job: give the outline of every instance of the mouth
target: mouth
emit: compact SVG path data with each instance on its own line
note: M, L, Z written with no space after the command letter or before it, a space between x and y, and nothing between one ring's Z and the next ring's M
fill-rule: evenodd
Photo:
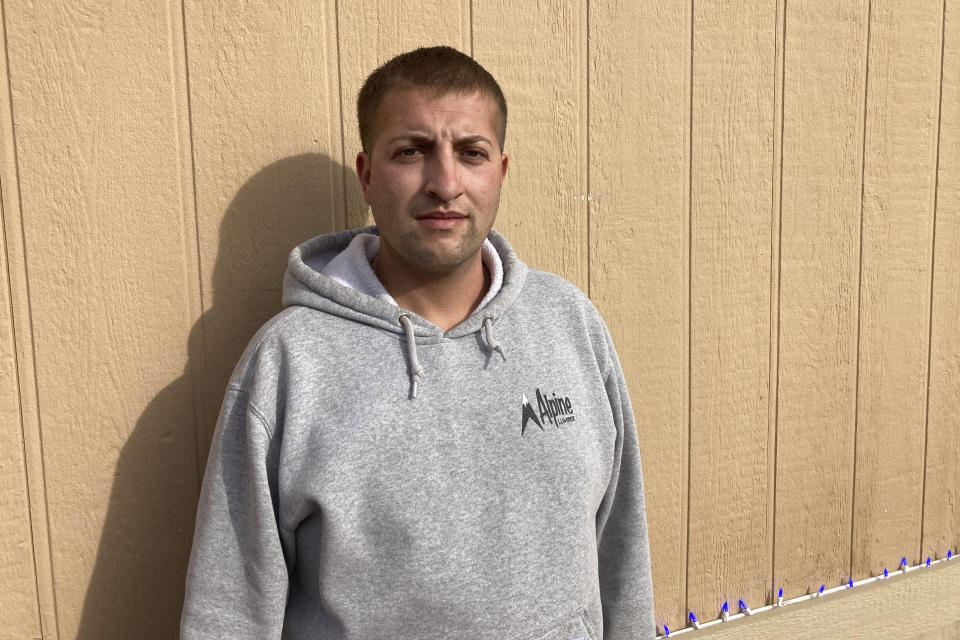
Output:
M430 229L439 230L443 230L452 229L464 223L468 220L468 216L462 213L455 211L450 211L437 210L421 214L416 217L417 221L422 225Z

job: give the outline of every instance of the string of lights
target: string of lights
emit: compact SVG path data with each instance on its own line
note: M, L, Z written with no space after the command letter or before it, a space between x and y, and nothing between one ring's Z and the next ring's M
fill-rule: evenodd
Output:
M744 600L737 600L738 612L730 614L730 607L728 602L724 602L720 610L720 617L706 622L700 622L693 610L688 613L688 627L672 631L667 625L663 624L663 635L658 635L657 638L671 638L686 633L719 625L731 621L771 611L808 600L824 597L836 593L879 581L887 580L917 570L924 569L943 562L950 562L953 558L952 550L948 550L944 558L933 560L929 557L920 565L908 566L907 558L903 556L897 569L892 572L885 568L882 574L854 582L852 578L845 584L830 588L823 584L813 593L786 600L784 600L782 586L778 591L776 602L752 610Z

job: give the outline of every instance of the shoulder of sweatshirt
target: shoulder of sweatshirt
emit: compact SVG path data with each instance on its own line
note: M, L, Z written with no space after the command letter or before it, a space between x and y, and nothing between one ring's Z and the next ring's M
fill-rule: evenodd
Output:
M267 369L267 373L278 367L278 361L282 359L282 355L291 333L295 334L299 332L303 317L309 311L306 307L293 306L283 309L261 326L248 343L242 355L234 368L228 384L229 389L249 393L252 385L263 369Z
M615 357L612 340L607 326L596 307L585 293L578 287L567 279L553 273L530 269L524 289L530 289L530 295L537 299L537 303L549 308L556 318L555 322L567 324L576 323L585 331L604 375L608 373L612 358Z
M321 352L326 342L336 339L333 331L321 330L331 322L351 322L332 314L307 307L294 305L285 308L262 325L250 340L234 369L227 386L227 394L241 394L259 416L270 434L274 435L278 417L283 415L285 399L291 382L289 375L297 379L298 355L311 350Z
M582 313L593 322L599 319L599 314L586 294L574 284L562 276L553 273L531 269L528 273L524 288L524 294L529 297L544 302L548 302L558 312L569 312L574 310L578 313Z

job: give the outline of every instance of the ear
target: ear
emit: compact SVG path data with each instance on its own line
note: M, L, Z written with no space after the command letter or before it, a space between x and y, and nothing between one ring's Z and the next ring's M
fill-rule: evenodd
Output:
M365 201L370 205L369 196L370 172L370 160L369 155L365 152L359 152L356 158L356 170L361 186Z
M501 184L506 177L508 166L508 161L509 159L507 154L501 152Z

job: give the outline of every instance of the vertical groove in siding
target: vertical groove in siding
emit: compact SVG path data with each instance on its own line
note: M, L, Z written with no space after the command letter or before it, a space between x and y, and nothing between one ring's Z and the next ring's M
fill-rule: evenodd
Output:
M10 177L6 170L6 163L0 162L4 170L0 174L0 253L3 257L2 272L6 299L0 331L11 352L12 378L4 378L3 385L10 385L13 397L6 396L7 391L0 389L6 407L6 399L13 399L10 403L15 410L15 415L6 414L5 418L9 421L6 426L0 421L1 432L10 429L10 433L4 433L4 441L17 440L16 460L14 469L23 491L15 496L10 496L10 487L5 483L0 499L4 505L11 504L9 498L23 500L17 507L25 509L16 516L4 514L5 523L12 523L23 532L13 540L0 540L0 556L4 560L2 569L13 570L29 565L32 575L28 580L9 580L12 576L7 572L3 573L2 588L22 588L25 582L32 583L32 592L25 598L23 593L17 595L22 599L13 606L8 603L0 617L11 633L41 634L40 618L39 575L35 553L36 541L32 524L30 496L30 479L27 467L25 427L22 395L19 391L23 383L17 351L17 339L10 255L6 230L5 194L11 194L19 187L15 178L12 184L4 182ZM10 104L8 100L4 100L0 122L5 139L10 146L1 150L6 155L16 153L11 143L13 127L10 113L5 107ZM19 550L30 555L26 559L22 556L12 561L7 555L12 547L22 540L21 535L29 538L28 548ZM9 69L7 63L5 38L1 34L3 46L3 55L0 66L4 70L3 86L9 88ZM29 600L31 621L27 622L27 611L23 608L24 600ZM0 23L2 23L2 0L0 0ZM3 329L2 324L9 321L8 329ZM0 347L0 354L4 354L5 349ZM9 200L14 201L12 194Z
M852 471L850 481L851 509L850 528L850 560L849 575L853 577L855 546L854 542L857 495L856 488L857 452L857 442L859 430L860 362L862 330L863 280L863 230L866 162L867 106L869 92L870 70L869 60L872 8L872 0L868 4L864 59L864 88L862 118L863 133L861 159L860 227L859 236L858 276L857 331L856 366L854 410L854 424L852 458Z
M341 228L348 228L348 215L349 199L348 195L349 165L347 161L347 156L344 121L344 95L343 90L341 40L340 17L340 0L336 0L333 4L336 63L340 126L340 161L342 169L341 187L343 210L338 222Z
M578 13L577 46L577 59L580 64L577 70L577 109L579 113L577 120L578 128L578 162L581 174L575 177L576 187L584 201L583 214L584 218L580 225L583 235L578 248L577 271L578 281L584 283L586 295L591 296L590 275L590 213L591 209L590 190L590 157L589 112L590 98L589 83L590 79L589 36L589 0L584 0L575 4Z
M16 326L14 320L15 315L10 255L6 230L5 193L10 194L17 190L19 184L13 171L14 183L5 183L5 179L9 179L6 162L1 162L0 166L4 170L0 174L0 254L5 262L2 266L7 299L4 311L10 324L9 328L12 345L13 385L15 390L16 421L19 428L20 450L20 463L22 470L22 480L26 493L27 521L30 538L31 563L33 567L33 578L34 590L32 602L35 607L36 623L39 630L39 617L40 607L38 573L33 551L35 543L30 516L29 479L25 449L26 445L24 433L25 429L22 395L19 390L22 384L19 359L16 352L17 336ZM6 156L15 155L15 147L12 143L13 137L12 109L8 110L10 103L9 94L4 96L0 126L4 135L0 137L5 143L0 151ZM9 93L10 75L6 46L6 26L3 10L3 0L0 0L0 43L2 43L2 58L0 58L0 67L3 71L3 85Z
M694 0L690 0L689 7L690 22L689 33L690 49L688 71L689 76L686 88L688 128L685 153L687 167L686 214L687 239L686 248L686 272L685 276L686 296L685 324L686 356L685 370L686 378L686 393L685 404L687 433L686 482L685 565L686 569L684 577L685 608L688 612L690 608L690 531L691 521L692 443L693 439L692 410L692 268L693 232L692 228L693 206L693 103L695 24L695 13Z
M949 548L956 553L960 544L960 465L960 430L957 425L960 414L960 316L960 189L960 62L960 24L957 3L947 3L944 19L943 69L941 81L941 122L939 139L935 263L932 335L927 424L928 449L926 459L922 556L942 557Z
M944 0L941 9L941 31L939 77L937 100L937 121L934 148L934 175L931 199L932 221L931 230L930 281L930 294L927 345L927 374L925 391L924 418L923 470L921 482L920 537L917 557L923 558L924 528L927 502L926 497L928 460L931 364L933 345L934 303L934 281L936 262L936 229L940 165L940 150L943 98L943 78L945 35L946 0Z
M585 174L584 181L587 198L585 210L586 222L586 239L585 243L586 257L585 261L586 269L586 295L592 299L592 247L591 243L592 211L591 156L590 113L590 68L592 61L591 53L590 8L590 1L586 0L583 20L585 37L585 55L581 58L585 60L583 94L584 92L584 116L582 120L584 129L583 141L584 149L584 170Z
M330 187L327 197L332 213L331 220L334 231L346 228L346 213L347 209L345 185L348 174L342 160L344 155L343 142L344 138L342 86L340 75L340 45L337 2L324 4L323 21L323 29L325 73L323 90L327 95L326 104L327 132L330 148L326 151L328 165L326 171L330 181Z
M3 321L9 323L9 344L12 348L13 379L4 379L4 385L9 383L14 391L15 415L5 414L10 426L16 424L16 438L18 442L16 467L23 490L21 506L25 507L26 519L22 526L29 537L28 562L32 570L32 592L29 597L34 629L29 631L22 626L25 622L25 612L21 607L22 601L11 607L8 602L0 620L19 633L41 633L40 620L41 604L39 594L41 586L38 578L39 572L35 555L36 537L33 531L31 503L29 499L30 489L30 479L27 467L25 427L22 395L19 390L23 382L16 350L17 336L14 318L10 257L7 245L4 199L4 176L0 175L0 253L3 257L4 286L6 290L6 302ZM5 569L16 569L15 565L7 555L9 551L8 543L16 544L20 536L12 541L5 539L0 541ZM9 574L4 574L2 588L15 588L24 586L15 580L8 582ZM4 495L0 497L8 505L9 486L4 486ZM16 517L6 514L5 519L18 525ZM5 118L2 124L5 131L10 131L9 121Z
M200 231L197 210L197 189L194 154L193 122L191 105L187 22L184 0L171 0L168 11L171 17L177 16L180 20L171 20L170 46L173 59L171 63L171 76L174 80L174 112L177 118L181 184L181 197L184 216L192 215L192 225L184 224L184 254L185 268L191 260L195 278L185 274L185 279L191 284L187 292L191 326L187 328L187 336L192 331L197 331L202 346L188 359L187 372L191 380L192 399L194 406L194 445L198 492L203 479L205 442L201 435L206 433L204 426L210 419L206 414L203 400L205 363L195 361L203 358L206 350L202 348L205 333L203 308L205 295L202 274L202 257L199 250L200 242ZM183 188L188 181L190 188Z
M685 504L685 516L682 521L682 537L687 542L683 546L684 555L682 561L684 569L681 579L684 598L683 604L685 609L689 607L689 582L688 578L689 562L690 501L691 405L691 307L692 297L691 286L692 210L693 78L694 15L693 0L685 7L689 13L689 27L686 31L688 42L685 48L687 58L684 68L686 76L683 86L684 93L686 126L682 127L685 139L683 146L683 176L686 183L682 191L683 202L681 208L683 223L682 237L686 240L681 247L684 253L681 262L683 271L682 278L685 294L681 298L686 306L681 313L682 352L686 358L682 366L683 376L682 387L684 395L682 403L682 420L685 427L682 432L685 437L684 446L687 454L681 457L684 465L682 472L684 480L681 502Z
M691 422L690 418L691 398L691 261L692 231L691 227L692 211L692 170L693 56L693 35L694 21L693 0L685 7L689 14L689 26L685 31L688 39L687 46L683 47L687 57L683 65L685 76L683 84L686 126L681 127L684 136L683 145L682 175L685 183L681 191L681 207L682 229L681 236L685 241L681 244L683 255L681 259L682 270L681 281L685 290L680 296L685 307L681 312L681 352L686 360L682 364L682 387L681 416L683 441L681 445L687 452L681 456L683 466L681 471L682 483L681 503L684 509L681 534L685 544L681 545L683 550L681 584L679 591L683 593L683 608L687 609L689 598L688 576L689 562Z
M39 415L35 344L33 338L33 319L28 272L26 241L22 221L23 217L20 174L16 139L6 6L0 0L0 26L2 30L4 79L2 100L3 130L9 135L2 151L4 157L0 165L13 184L5 192L4 202L11 202L11 207L2 206L3 217L0 221L7 263L7 277L10 295L11 330L14 338L16 374L34 569L35 585L41 635L56 640L60 637L51 547L42 435Z
M466 46L468 55L474 57L473 38L473 0L461 0L460 14L461 24L461 47Z
M774 77L774 150L772 166L771 223L770 360L770 383L768 395L769 425L767 453L768 489L768 554L770 558L771 594L776 593L776 509L778 421L780 321L780 286L782 237L782 201L783 167L785 61L786 41L786 0L779 0L777 6Z

